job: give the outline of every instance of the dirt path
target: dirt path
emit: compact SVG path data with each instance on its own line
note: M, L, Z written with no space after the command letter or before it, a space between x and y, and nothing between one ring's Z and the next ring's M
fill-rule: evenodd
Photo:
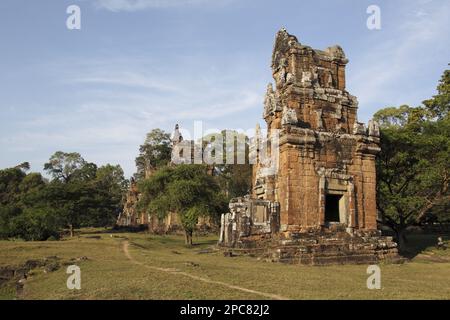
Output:
M190 278L199 281L206 283L213 284L226 287L232 289L242 291L248 293L259 295L270 299L279 300L289 300L288 298L281 296L273 294L258 291L241 287L218 281L211 280L175 269L171 268L162 268L149 265L143 263L136 260L130 255L129 248L129 242L124 240L123 246L123 250L126 257L132 262L136 264L144 267L148 269L174 274Z

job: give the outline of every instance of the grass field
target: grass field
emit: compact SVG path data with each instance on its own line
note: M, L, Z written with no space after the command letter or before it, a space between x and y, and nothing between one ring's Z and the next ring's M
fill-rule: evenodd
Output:
M54 272L47 273L41 268L33 269L25 283L23 292L18 298L12 285L0 287L0 299L210 299L450 299L450 250L438 251L432 247L426 248L409 262L400 265L386 264L381 266L382 289L370 290L366 288L367 266L361 265L329 266L317 267L288 265L265 262L249 257L226 257L213 249L217 239L211 236L193 239L198 244L191 248L185 248L183 236L157 236L140 233L109 233L96 230L86 231L78 237L61 241L29 242L0 241L0 266L19 265L30 259L42 259L49 256L58 256L63 263L75 258L86 256L88 260L75 262L81 269L81 290L68 290L66 284L66 265ZM420 244L433 243L434 239L421 236L411 240Z

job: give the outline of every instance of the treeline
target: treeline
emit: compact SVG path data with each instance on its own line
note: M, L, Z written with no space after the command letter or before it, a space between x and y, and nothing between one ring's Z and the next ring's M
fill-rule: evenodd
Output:
M59 239L63 230L67 229L72 236L74 228L85 227L101 227L114 225L115 220L122 207L123 195L127 188L128 182L124 177L124 172L120 166L107 165L99 167L95 164L86 161L77 153L56 152L45 165L44 169L51 179L47 179L39 173L29 173L30 166L27 162L16 167L0 170L0 238L6 239L17 238L28 240L38 240Z
M86 227L105 227L114 225L119 214L123 210L124 198L129 185L120 166L107 165L100 167L93 163L85 161L79 153L56 152L44 166L44 170L50 178L45 178L40 173L30 172L30 163L24 163L13 168L0 170L0 239L40 240L59 239L65 229L72 236L75 228ZM228 202L230 198L249 194L251 187L251 166L247 164L241 165L171 165L172 152L170 134L156 128L148 134L136 160L137 171L134 177L138 183L141 199L138 204L139 210L162 219L170 212L176 212L179 216L186 233L186 243L192 244L192 233L200 217L208 217L217 223L220 214L227 211Z

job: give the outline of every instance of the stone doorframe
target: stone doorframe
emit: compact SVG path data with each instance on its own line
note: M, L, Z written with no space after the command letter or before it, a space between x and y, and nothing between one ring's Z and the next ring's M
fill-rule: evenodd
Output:
M336 169L326 169L322 167L318 169L319 179L319 222L320 226L326 226L325 217L326 194L337 195L342 195L342 198L339 203L339 208L341 224L345 225L349 233L356 227L356 221L355 198L353 177L347 174L341 173Z

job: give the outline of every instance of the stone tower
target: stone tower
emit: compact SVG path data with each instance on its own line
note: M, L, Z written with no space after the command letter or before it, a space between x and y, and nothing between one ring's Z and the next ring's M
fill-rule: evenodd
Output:
M277 33L272 59L272 69L275 85L269 84L267 89L263 116L269 129L279 129L279 160L278 171L275 177L265 177L256 182L257 186L264 185L266 180L272 184L255 190L255 196L280 202L281 230L298 230L323 227L335 223L345 224L349 228L376 230L376 184L375 157L379 150L379 132L376 122L370 121L368 131L363 124L357 122L358 100L345 90L345 67L348 61L342 49L338 46L330 47L323 51L300 44L296 37L289 34L283 29Z
M375 156L379 151L379 130L376 122L369 121L368 128L357 120L358 100L346 91L345 68L348 61L341 47L337 46L330 47L323 51L301 44L295 37L282 28L276 36L272 57L272 72L275 84L268 85L264 103L263 117L267 124L268 133L267 140L273 144L273 132L277 133L279 150L275 170L270 173L258 162L254 166L254 187L251 198L235 199L230 205L231 212L223 217L224 224L221 236L222 244L229 247L259 247L270 238L269 248L279 248L268 255L277 256L275 260L300 261L306 263L336 254L341 257L335 261L347 261L347 256L358 257L358 242L362 248L370 247L375 250L359 260L369 262L388 255L396 256L395 244L391 238L381 237L377 229ZM328 239L340 239L342 246L338 251L349 253L343 256L335 252L321 252L306 244L315 244L322 248L332 248ZM291 245L289 253L283 256L283 246L286 242ZM306 242L298 240L307 238Z

